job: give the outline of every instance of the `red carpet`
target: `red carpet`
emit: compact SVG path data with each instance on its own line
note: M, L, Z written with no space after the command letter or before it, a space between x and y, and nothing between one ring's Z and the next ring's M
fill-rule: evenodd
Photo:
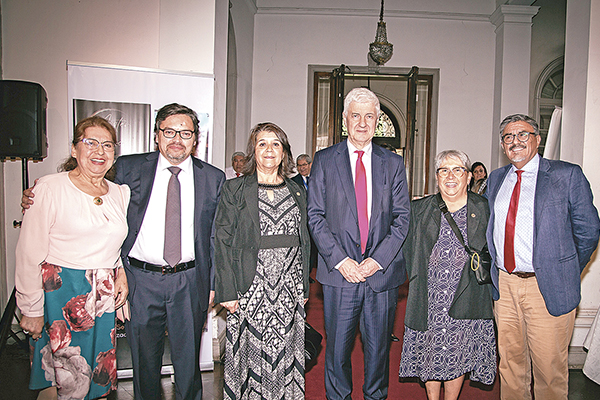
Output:
M390 357L390 382L388 399L395 399L427 400L426 393L418 378L412 378L399 382L398 374L404 327L403 323L404 319L408 289L408 284L406 283L400 287L394 330L395 335L400 338L400 342L392 342ZM311 284L310 299L306 306L307 310L307 321L324 336L322 348L315 365L306 366L311 369L306 373L306 399L313 400L320 400L325 399L324 377L324 366L326 339L325 334L323 312L323 297L321 285L317 282ZM481 400L499 400L498 378L492 387L476 383L472 383L466 378L459 399L464 400L474 399ZM359 333L356 339L352 356L353 376L353 388L352 400L363 399L362 392L362 386L364 382L363 355Z

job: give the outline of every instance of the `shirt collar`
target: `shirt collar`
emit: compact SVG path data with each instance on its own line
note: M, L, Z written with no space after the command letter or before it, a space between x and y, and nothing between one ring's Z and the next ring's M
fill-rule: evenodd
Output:
M364 155L370 156L370 155L372 151L372 140L371 142L361 149L359 150L364 151ZM358 150L348 139L347 143L348 149L350 155L354 154Z
M186 159L176 166L180 168L182 172L187 174L191 172L193 167L192 162L192 157L190 154ZM159 158L157 168L157 170L161 171L165 170L173 165L159 152Z
M530 172L537 173L539 166L540 157L538 152L524 167L519 170L522 170L526 172ZM513 165L512 164L511 171L512 172L514 172L518 169Z

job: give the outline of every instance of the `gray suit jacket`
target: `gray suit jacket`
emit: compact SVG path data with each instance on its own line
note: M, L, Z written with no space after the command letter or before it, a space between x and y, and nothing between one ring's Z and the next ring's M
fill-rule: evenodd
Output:
M580 167L570 163L540 158L534 202L534 222L533 265L539 287L550 315L559 316L565 314L576 308L580 301L581 272L587 264L598 243L600 232L600 223L597 210L593 204L593 198L591 188ZM486 193L489 202L490 216L487 232L490 253L495 264L496 252L493 241L493 229L495 214L494 205L500 186L511 169L510 164L492 172L488 179L488 189ZM499 299L498 282L498 267L492 269L492 278L494 286L494 300Z

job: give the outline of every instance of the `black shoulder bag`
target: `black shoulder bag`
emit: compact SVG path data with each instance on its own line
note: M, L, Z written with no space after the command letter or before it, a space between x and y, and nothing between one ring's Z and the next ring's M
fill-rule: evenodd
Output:
M456 223L449 212L447 206L439 193L437 195L439 207L459 241L463 246L469 257L466 263L475 274L477 281L480 285L492 283L490 271L492 261L488 249L487 244L479 252L465 244L463 237Z

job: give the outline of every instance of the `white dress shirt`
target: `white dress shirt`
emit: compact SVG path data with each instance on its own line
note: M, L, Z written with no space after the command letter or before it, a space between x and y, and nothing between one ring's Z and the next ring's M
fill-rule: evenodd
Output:
M172 175L168 168L172 166L161 153L158 162L155 177L147 209L137 238L130 252L129 256L142 261L158 265L167 265L163 258L164 244L167 189L169 180ZM180 182L181 204L181 231L182 258L180 262L192 261L195 257L194 246L194 186L193 165L191 156L176 166L182 169L177 178Z
M369 223L370 224L371 215L372 199L372 142L371 142L361 150L365 152L362 157L363 164L365 168L367 184L367 208ZM350 164L352 172L353 181L355 184L356 178L356 163L358 158L358 154L354 151L360 150L353 145L349 141L347 142L350 160Z
M515 224L514 248L515 254L515 272L534 272L532 261L533 256L534 210L535 191L539 166L539 155L535 155L521 170L525 171L521 174L521 188ZM496 198L494 207L495 215L493 233L494 245L497 251L496 265L506 271L504 264L504 246L506 221L513 189L517 181L516 167L512 165L501 186Z

